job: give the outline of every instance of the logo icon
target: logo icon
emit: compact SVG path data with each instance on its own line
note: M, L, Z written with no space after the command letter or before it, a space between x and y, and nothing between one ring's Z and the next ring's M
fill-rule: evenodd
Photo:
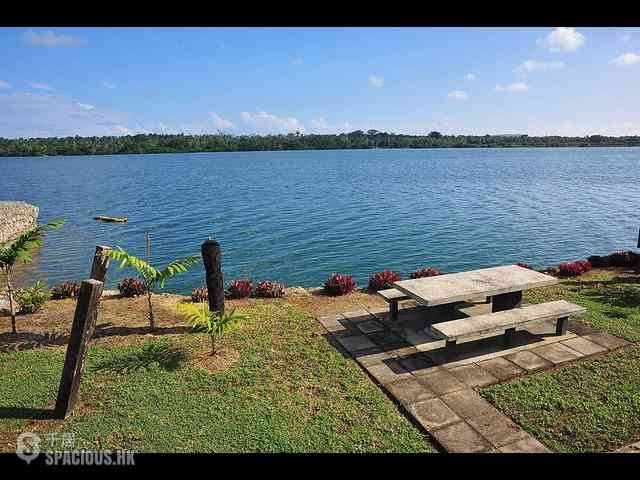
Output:
M40 454L40 437L36 434L32 432L23 432L17 437L16 453L19 458L25 461L29 464Z

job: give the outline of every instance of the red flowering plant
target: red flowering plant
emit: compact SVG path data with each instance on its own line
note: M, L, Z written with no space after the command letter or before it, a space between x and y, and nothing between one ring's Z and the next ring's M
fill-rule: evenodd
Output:
M330 295L335 295L335 296L348 294L356 289L356 284L351 275L343 275L334 273L325 281L324 286L325 292Z
M426 267L419 270L415 271L410 274L410 278L413 279L428 277L441 275L441 271L432 267Z
M253 285L251 279L241 279L239 280L235 280L228 286L227 291L227 295L229 299L245 298L250 297L253 291Z
M257 284L254 291L254 295L257 297L266 298L279 298L284 296L284 285L280 283L272 281L262 281Z
M397 281L401 280L401 275L396 272L388 270L383 271L374 273L369 279L368 288L373 291L376 291L393 288L393 283Z
M558 266L559 271L559 275L565 277L572 277L581 275L592 269L591 263L587 260L580 260L573 262L563 263Z

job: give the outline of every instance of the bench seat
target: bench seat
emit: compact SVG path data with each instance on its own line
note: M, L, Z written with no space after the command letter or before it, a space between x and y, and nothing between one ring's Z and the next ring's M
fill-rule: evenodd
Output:
M528 324L551 320L558 320L556 333L563 335L566 331L566 321L570 315L577 315L586 313L585 308L563 300L559 300L540 304L536 304L472 317L433 324L429 328L431 332L446 339L448 346L453 345L459 340L463 340L481 335L493 333L505 333L508 339L515 331L516 327L522 327Z
M410 297L396 289L392 288L378 291L378 295L382 296L389 304L389 318L393 321L397 321L398 317L398 301L411 299Z

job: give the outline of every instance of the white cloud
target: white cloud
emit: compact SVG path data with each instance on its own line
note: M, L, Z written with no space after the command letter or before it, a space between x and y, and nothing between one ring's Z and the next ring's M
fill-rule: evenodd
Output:
M291 63L294 65L301 65L303 62L304 61L303 58L299 57L291 59Z
M515 72L525 76L529 73L534 72L545 72L550 70L561 69L566 65L560 61L554 61L548 62L532 60L526 60L514 70Z
M69 35L57 34L50 30L45 30L37 32L30 30L25 32L23 37L25 42L29 45L34 46L57 47L67 47L78 46L86 44L85 40L79 37Z
M640 62L640 54L632 53L625 53L611 60L611 62L618 66L626 66L635 64Z
M245 123L253 126L253 127L263 131L284 133L297 131L304 132L305 128L298 119L291 117L280 117L263 111L261 112L241 112L241 117Z
M631 40L632 39L632 35L630 34L624 34L620 36L620 40L625 43Z
M105 88L111 89L115 89L116 87L116 85L112 83L107 81L103 81L102 84Z
M127 128L127 116L116 112L100 111L96 108L92 109L83 108L78 102L66 96L60 94L41 92L14 92L0 95L0 109L3 113L0 117L0 137L37 137L66 136L121 135Z
M315 132L324 134L331 133L338 133L347 132L351 128L351 124L349 122L345 122L339 125L333 125L328 122L324 117L320 117L312 120L311 123L312 128Z
M95 110L95 106L89 104L85 104L78 102L77 105L84 110Z
M448 93L448 98L454 100L464 100L468 99L468 94L464 91L459 90L455 90Z
M2 80L0 80L0 89L5 89L10 88L10 84L6 81Z
M496 85L495 90L496 91L500 92L504 91L511 92L518 92L527 91L529 86L525 83L521 82L516 82L511 84L505 85L499 85L501 84Z
M374 75L370 75L369 78L369 84L373 87L379 88L384 86L384 78L380 76Z
M553 52L573 52L580 48L586 42L586 37L572 27L557 27L545 37L537 40L537 44Z
M475 74L471 73L467 73L464 78L468 81L472 81L476 79L476 78Z
M210 112L210 115L213 120L214 125L218 128L221 129L233 129L234 127L233 123L230 121L220 116L215 112Z
M43 83L33 82L29 83L29 84L32 88L37 89L48 91L53 91L54 89L48 85Z

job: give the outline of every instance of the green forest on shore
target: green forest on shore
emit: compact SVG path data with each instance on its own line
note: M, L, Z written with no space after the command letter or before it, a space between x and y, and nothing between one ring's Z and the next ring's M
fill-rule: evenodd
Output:
M142 134L121 136L24 138L10 139L0 137L0 156L31 156L168 153L292 150L402 148L465 148L486 147L503 148L526 147L555 147L640 146L640 136L626 136L616 137L593 135L581 137L510 135L486 135L482 136L446 135L434 131L424 135L395 134L373 130L364 131L358 130L350 133L334 134L304 134L300 132L276 135L233 135L221 132L216 134L198 135L172 134Z

